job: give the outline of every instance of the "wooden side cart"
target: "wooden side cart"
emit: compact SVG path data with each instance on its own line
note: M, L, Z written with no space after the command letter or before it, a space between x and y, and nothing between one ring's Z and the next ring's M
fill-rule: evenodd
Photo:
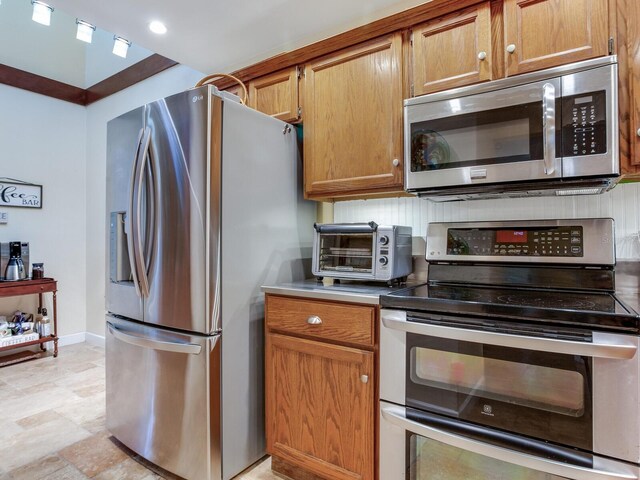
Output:
M0 356L0 366L4 366L26 360L40 357L44 349L44 343L52 341L54 345L53 356L58 357L57 312L57 281L52 278L45 278L35 280L26 280L10 282L0 282L0 298L38 294L38 306L43 307L43 294L48 293L52 293L53 301L52 332L50 336L40 338L36 340L15 345L0 347L0 354L7 351L36 345L40 346L40 351L34 352L28 351L24 351L10 355Z

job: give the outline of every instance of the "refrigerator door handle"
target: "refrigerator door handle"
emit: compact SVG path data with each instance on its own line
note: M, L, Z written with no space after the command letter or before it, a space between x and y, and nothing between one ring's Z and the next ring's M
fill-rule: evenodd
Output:
M145 167L147 160L149 151L151 131L147 126L143 132L135 163L132 185L131 205L132 227L133 256L137 275L137 282L140 292L143 297L149 297L149 286L147 272L144 257L144 249L142 235L142 213L143 199L142 190L145 173Z
M129 192L129 200L128 211L126 215L125 220L127 235L127 248L129 256L131 269L131 274L133 278L133 283L137 294L140 298L141 294L140 287L138 278L137 263L135 256L134 223L133 219L134 213L136 191L136 173L138 170L138 163L140 155L140 151L145 131L145 129L141 127L138 137L136 150L131 177Z
M145 171L147 200L146 201L146 216L145 218L146 232L144 244L144 255L143 259L144 269L148 286L150 292L151 281L150 274L155 255L157 251L158 235L159 198L158 171L159 171L153 146L150 141L148 149L148 154L144 157L150 159L146 162Z
M198 355L201 353L202 347L196 344L186 343L170 342L162 341L130 334L119 329L109 322L107 322L107 327L109 331L116 339L132 345L150 349L171 352Z

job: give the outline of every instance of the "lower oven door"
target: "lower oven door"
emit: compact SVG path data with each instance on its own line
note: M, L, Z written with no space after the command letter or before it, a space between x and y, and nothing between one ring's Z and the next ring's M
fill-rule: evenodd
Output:
M592 480L638 479L639 471L638 466L577 451L573 449L554 446L548 443L436 415L380 401L380 478L399 480L483 480L487 479L554 480L559 479Z

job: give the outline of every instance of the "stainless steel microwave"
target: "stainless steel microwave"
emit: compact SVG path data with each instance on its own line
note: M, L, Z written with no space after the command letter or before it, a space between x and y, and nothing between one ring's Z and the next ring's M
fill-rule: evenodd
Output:
M412 228L404 226L378 226L375 222L363 223L316 224L313 248L312 273L318 278L326 277L355 280L384 281L390 282L397 279L405 279L412 271Z
M553 195L601 193L612 187L619 176L618 111L617 85L618 75L616 56L609 56L485 83L451 90L406 100L404 108L405 186L407 191L439 201L508 196Z

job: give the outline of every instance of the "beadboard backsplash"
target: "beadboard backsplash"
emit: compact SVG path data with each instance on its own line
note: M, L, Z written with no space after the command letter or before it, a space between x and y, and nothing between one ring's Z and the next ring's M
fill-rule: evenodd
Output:
M412 226L414 237L425 237L427 223L432 222L537 219L590 218L601 217L611 217L615 220L616 248L616 258L640 260L640 183L618 185L611 191L601 195L525 198L437 203L415 197L337 202L334 206L334 221L338 223L347 222L363 222L374 221L379 224L394 224ZM424 242L414 242L414 246L420 245L424 246ZM414 254L423 254L423 252L416 252L414 247Z

